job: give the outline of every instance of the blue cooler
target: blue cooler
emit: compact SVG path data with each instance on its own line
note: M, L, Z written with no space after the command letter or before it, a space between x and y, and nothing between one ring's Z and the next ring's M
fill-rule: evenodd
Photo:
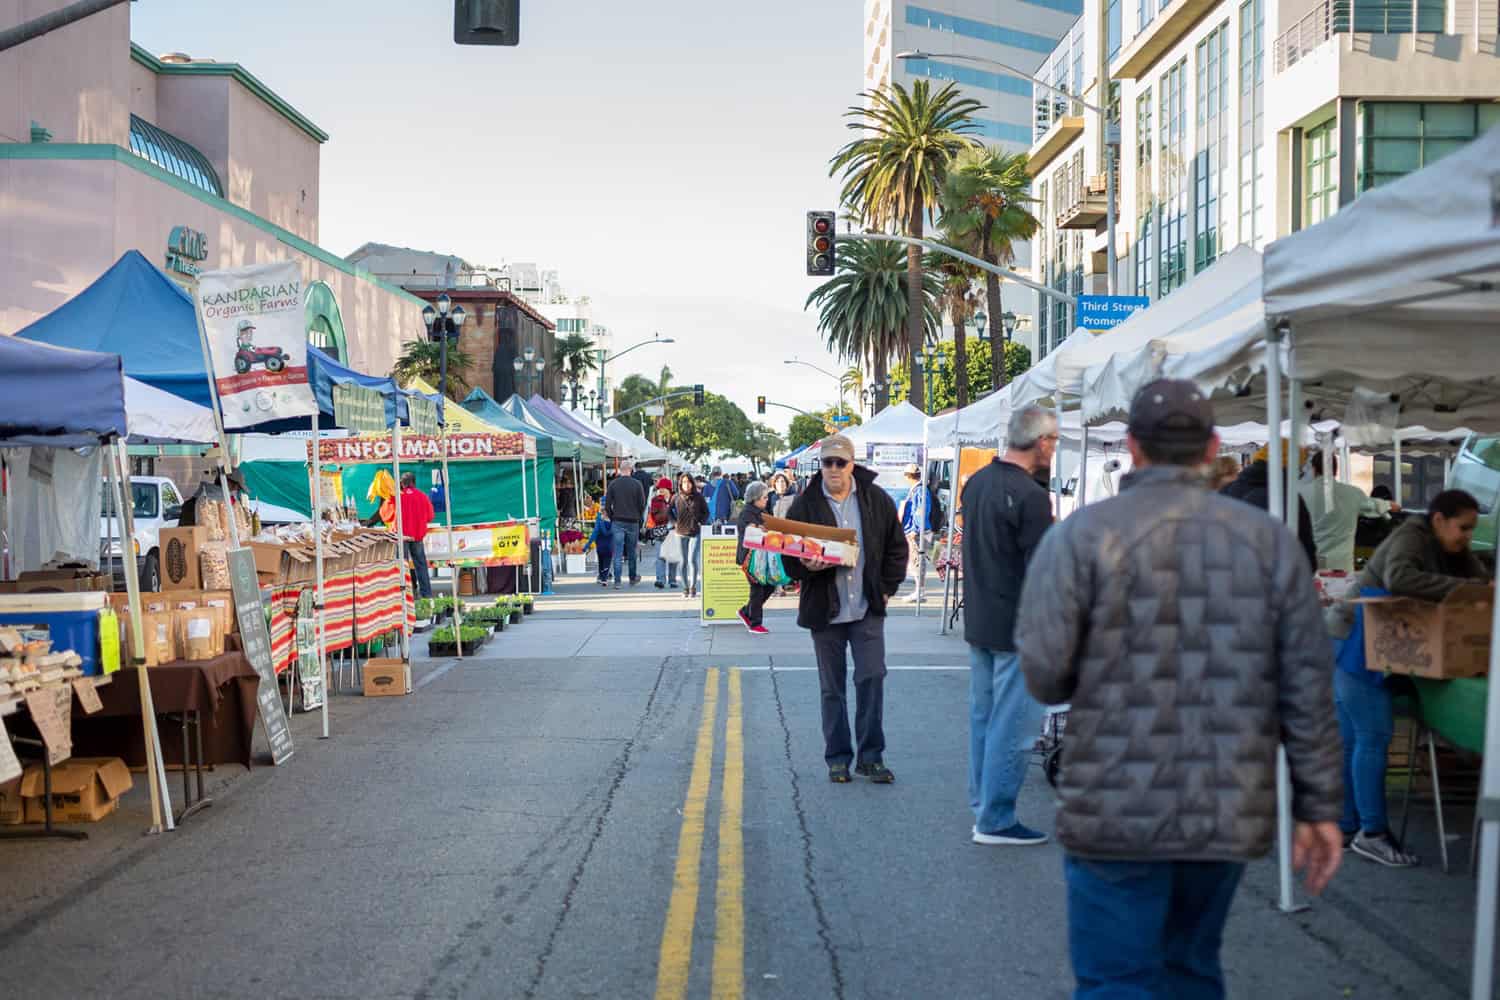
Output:
M54 652L73 650L82 660L82 673L95 676L101 672L99 645L99 615L107 603L106 595L98 592L76 593L37 593L13 595L0 595L0 625L46 631Z

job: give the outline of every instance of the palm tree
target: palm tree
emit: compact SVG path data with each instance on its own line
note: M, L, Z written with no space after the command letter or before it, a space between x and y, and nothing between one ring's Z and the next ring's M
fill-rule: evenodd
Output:
M907 236L921 238L926 214L936 207L938 192L951 159L974 142L965 134L978 127L970 116L983 108L979 101L963 97L951 82L934 95L927 80L916 80L909 92L898 82L861 95L866 105L851 107L846 113L847 127L861 134L832 157L829 176L843 170L842 202L865 224L880 230L892 225L903 226ZM918 300L924 285L921 248L907 247L907 354L913 360L923 345L923 308ZM913 392L913 404L923 407L921 386Z
M938 266L942 279L942 303L949 315L954 331L955 403L961 408L969 404L969 390L967 360L966 325L973 315L978 300L973 291L973 284L983 273L979 268L954 258L944 257ZM953 245L951 236L945 236L945 241Z
M390 375L403 386L420 377L431 386L438 387L442 376L441 343L423 339L407 342ZM470 388L467 377L473 361L469 354L450 342L447 348L447 397L459 402L467 395Z
M812 291L803 308L819 305L818 327L829 350L846 361L868 365L882 388L877 397L878 407L883 408L888 400L888 366L890 359L905 353L908 302L905 254L901 246L893 243L856 240L843 243L837 258L835 276ZM936 302L941 287L933 272L922 269L919 296L924 308L922 326L928 336L934 335L940 325Z
M582 333L568 333L556 339L554 346L554 362L567 381L573 383L582 382L587 375L597 369L596 356L596 348L593 341Z
M1008 154L996 147L976 147L963 151L952 161L941 195L944 229L961 249L968 249L990 264L1008 264L1014 262L1014 244L1032 238L1040 225L1029 207L1037 201L1029 193L1030 177L1027 171L1027 153ZM986 293L992 344L993 385L998 389L1006 384L1003 334L995 335L1002 327L1003 309L999 276L986 271Z

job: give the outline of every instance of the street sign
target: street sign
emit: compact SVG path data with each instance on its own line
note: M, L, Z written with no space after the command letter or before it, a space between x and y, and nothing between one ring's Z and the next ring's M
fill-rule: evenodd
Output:
M643 409L644 414L649 417L660 417L665 415L665 407L661 404L651 404L645 406Z
M852 416L845 414L836 414L830 418L833 423L842 426L851 422Z
M1085 329L1096 332L1106 331L1122 323L1136 312L1149 306L1151 300L1144 296L1116 296L1082 295L1077 300L1077 325Z

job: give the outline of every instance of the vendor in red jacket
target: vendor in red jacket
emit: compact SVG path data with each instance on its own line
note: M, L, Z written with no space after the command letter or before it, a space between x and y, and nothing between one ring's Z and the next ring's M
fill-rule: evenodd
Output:
M402 474L399 500L405 551L413 566L418 596L431 598L432 594L429 570L423 541L434 516L434 508L430 499L415 486L415 474L408 472Z

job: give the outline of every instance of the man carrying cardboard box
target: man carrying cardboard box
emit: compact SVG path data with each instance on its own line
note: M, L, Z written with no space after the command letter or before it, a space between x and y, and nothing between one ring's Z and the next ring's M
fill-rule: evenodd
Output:
M819 558L785 559L788 575L800 581L798 625L811 631L820 680L825 756L831 782L851 782L850 765L875 783L892 784L896 776L884 765L883 684L885 675L884 624L887 602L896 592L906 574L907 545L893 499L875 484L876 474L854 464L854 447L846 436L836 435L824 439L821 449L822 473L816 474L788 512L788 519L855 531L857 556L854 567L843 567ZM853 656L856 697L855 732L858 747L851 743L846 694L846 648Z

